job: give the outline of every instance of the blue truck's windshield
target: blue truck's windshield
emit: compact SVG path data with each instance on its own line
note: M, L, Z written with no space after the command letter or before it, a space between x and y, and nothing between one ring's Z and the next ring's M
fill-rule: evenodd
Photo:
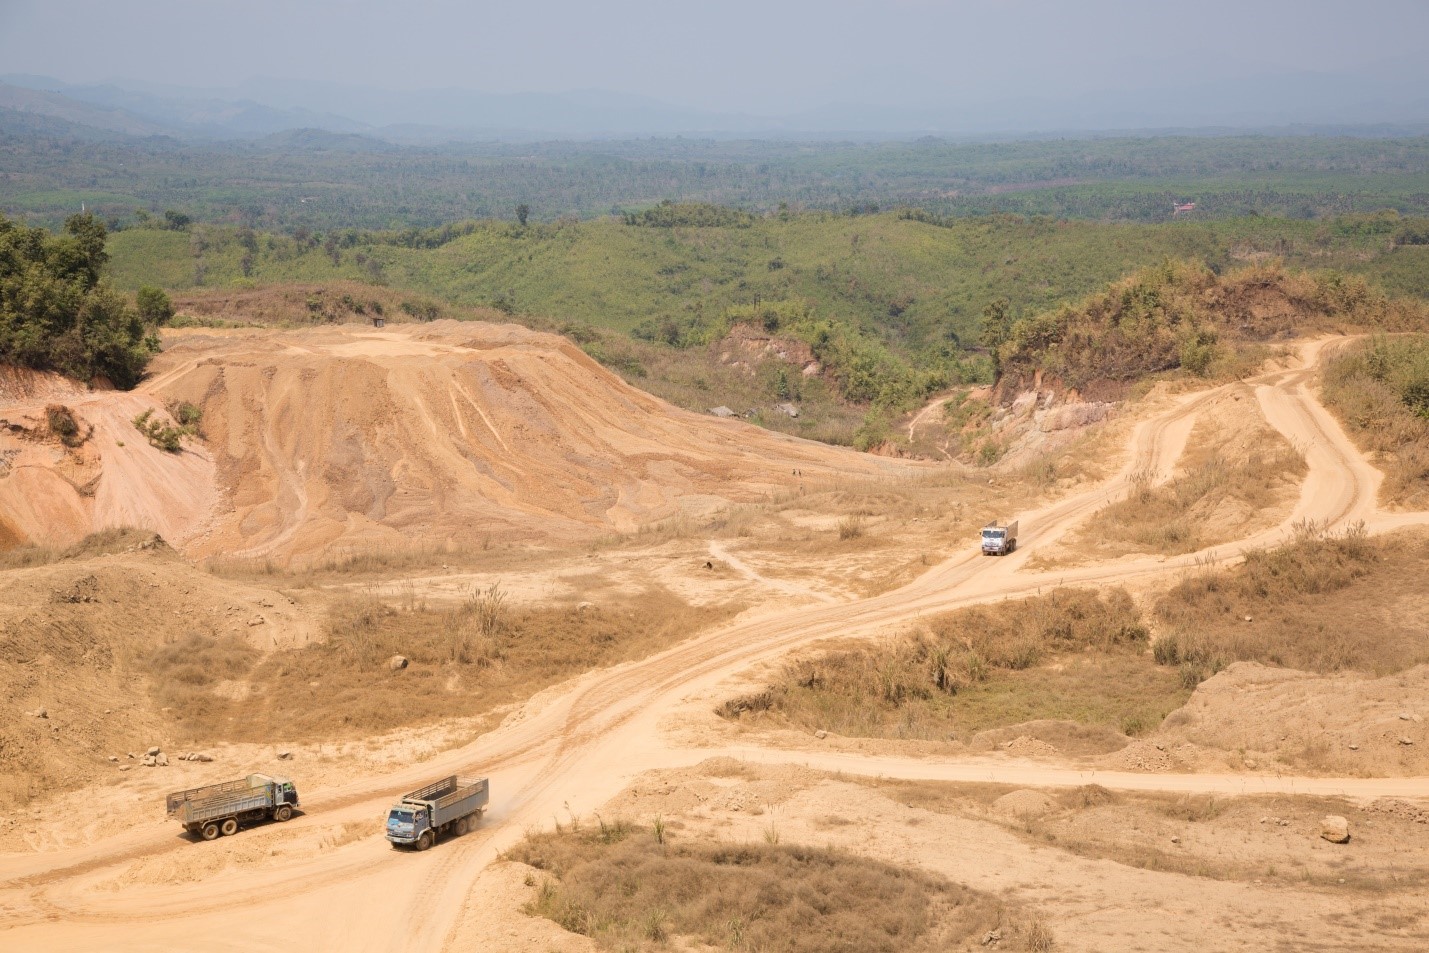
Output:
M392 810L389 816L389 820L393 820L405 823L412 823L414 819L414 814L410 811L404 811Z

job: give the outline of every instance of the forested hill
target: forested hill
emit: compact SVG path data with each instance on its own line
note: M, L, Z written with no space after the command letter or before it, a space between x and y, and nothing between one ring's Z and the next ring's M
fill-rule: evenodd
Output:
M701 340L730 306L797 299L823 318L857 326L904 352L941 352L976 342L983 308L992 300L1006 298L1015 314L1035 312L1079 298L1136 269L1168 259L1191 259L1221 271L1271 257L1293 266L1344 270L1365 276L1390 293L1429 298L1429 221L1382 213L1313 221L1254 218L1205 222L1189 219L1155 225L998 217L938 219L916 210L854 217L815 213L760 216L695 206L667 206L661 214L521 226L514 222L466 221L431 230L298 232L289 235L191 223L127 230L111 237L115 282L128 289L154 283L169 288L257 286L282 282L363 281L442 301L604 327L671 344Z

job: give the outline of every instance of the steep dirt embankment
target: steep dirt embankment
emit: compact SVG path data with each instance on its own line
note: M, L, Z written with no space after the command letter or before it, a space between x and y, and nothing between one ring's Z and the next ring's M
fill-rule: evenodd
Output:
M622 382L563 339L511 326L439 322L380 331L350 327L291 332L190 333L173 338L145 388L169 400L189 401L203 408L204 443L214 458L221 501L207 529L183 547L193 557L217 555L304 557L337 550L499 543L514 539L577 539L735 500L748 500L807 479L887 474L892 463L742 425L684 412Z
M217 501L211 460L200 444L188 441L178 454L154 448L136 429L132 419L146 411L164 417L163 401L147 392L92 391L59 375L6 368L0 369L0 548L29 543L63 547L98 529L137 525L157 532L177 547L189 541ZM76 432L66 438L55 431L49 409L60 409L73 423Z

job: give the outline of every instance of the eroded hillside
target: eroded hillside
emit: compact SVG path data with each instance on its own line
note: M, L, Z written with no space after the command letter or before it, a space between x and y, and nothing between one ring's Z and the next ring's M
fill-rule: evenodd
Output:
M0 437L13 459L0 484L11 542L66 542L107 526L136 525L159 530L190 556L305 558L338 551L482 546L510 541L574 540L631 528L666 517L753 499L807 482L886 474L901 465L764 431L750 425L681 411L624 383L563 339L511 326L440 322L382 330L345 327L295 331L192 331L173 336L147 382L134 394L15 389L0 414L21 428ZM131 421L146 409L158 418L184 402L201 409L200 434L171 453L149 445ZM74 413L79 439L72 447L46 429L45 410L59 399Z

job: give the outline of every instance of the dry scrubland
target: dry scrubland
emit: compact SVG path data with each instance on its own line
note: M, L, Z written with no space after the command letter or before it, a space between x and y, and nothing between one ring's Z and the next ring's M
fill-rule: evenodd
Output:
M1429 663L1422 627L1429 603L1418 583L1429 560L1429 536L1416 531L1371 538L1358 531L1326 537L1307 528L1298 540L1281 548L1246 552L1244 563L1227 571L1206 565L1139 606L1124 590L1059 589L1040 597L965 609L933 619L919 630L878 644L836 645L790 662L765 690L727 701L720 714L750 724L784 725L857 737L943 741L954 739L985 750L1007 739L1009 729L1024 730L1071 756L1112 752L1158 727L1206 679L1236 662L1254 662L1312 673L1358 672L1387 677Z
M1340 416L1361 448L1374 455L1375 465L1384 471L1386 479L1380 494L1386 503L1407 508L1424 508L1429 501L1429 338L1421 334L1379 338L1351 346L1328 360L1323 373L1323 394L1327 402Z
M1416 950L1426 941L1424 889L1429 862L1429 810L1394 798L1364 802L1293 796L1229 797L1114 792L1093 784L1045 792L992 784L957 784L846 777L790 765L773 767L715 758L688 769L649 772L594 816L562 816L554 832L533 833L505 855L524 885L516 894L526 910L588 940L562 950L754 949L803 950L1160 950L1311 948L1327 950ZM1347 816L1355 833L1351 847L1329 844L1318 837L1326 813ZM478 942L471 913L463 938Z

